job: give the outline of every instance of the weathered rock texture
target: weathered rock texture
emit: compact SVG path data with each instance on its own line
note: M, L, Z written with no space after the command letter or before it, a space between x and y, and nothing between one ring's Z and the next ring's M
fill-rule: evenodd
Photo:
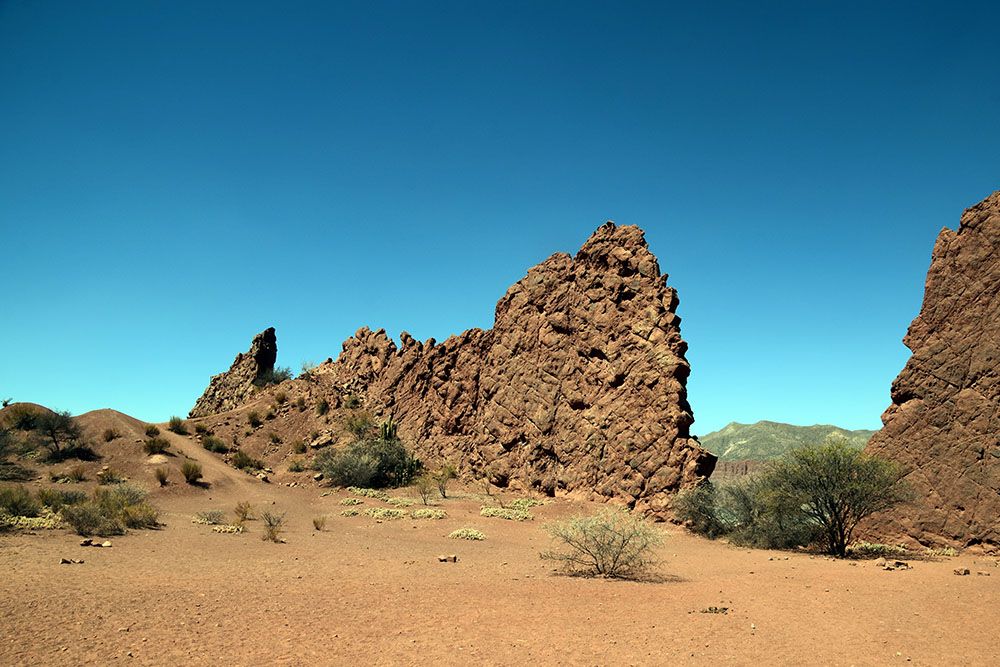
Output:
M942 229L934 248L922 307L903 341L914 353L891 387L892 404L881 417L884 425L868 445L868 451L898 461L908 473L907 478L919 495L915 503L896 510L883 527L902 532L925 544L971 545L978 544L1000 545L1000 354L1000 191L964 213L958 230Z
M239 353L228 371L212 377L208 387L190 412L189 417L200 417L233 409L243 404L258 390L259 384L273 373L277 354L275 328L269 328L254 337L249 350L245 353Z
M666 510L672 493L710 476L715 460L688 432L693 419L684 388L690 371L675 309L679 300L647 247L641 229L608 223L597 230L574 258L559 252L531 270L497 303L494 328L487 331L472 329L438 344L432 339L422 344L403 332L399 349L383 332L363 328L345 342L339 358L316 369L317 380L334 382L341 392L354 394L372 411L396 416L401 434L426 460L454 462L469 470L488 475L495 484L538 489L551 494L561 490L623 501L641 509Z

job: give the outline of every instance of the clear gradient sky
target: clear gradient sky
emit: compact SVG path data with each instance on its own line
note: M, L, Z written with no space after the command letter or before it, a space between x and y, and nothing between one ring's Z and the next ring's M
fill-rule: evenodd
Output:
M0 394L76 412L109 406L151 421L186 413L207 383L265 326L277 327L280 366L337 356L342 341L362 325L441 340L468 327L490 327L496 301L528 268L556 251L574 252L605 219L640 226L680 295L696 433L758 419L876 429L893 379L909 356L900 339L919 308L932 246L939 230L1000 185L1000 12L996 3L748 2L269 2L0 0L0 237L3 297L0 324Z

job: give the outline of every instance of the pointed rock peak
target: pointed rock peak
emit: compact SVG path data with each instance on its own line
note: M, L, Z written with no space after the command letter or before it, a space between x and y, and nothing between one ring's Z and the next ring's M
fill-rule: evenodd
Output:
M237 355L228 371L212 377L209 385L190 412L189 417L201 417L234 409L249 399L262 383L272 377L277 357L277 348L275 328L271 327L255 335L248 351Z
M576 255L576 260L590 264L602 270L610 269L622 275L639 273L645 276L659 276L659 268L656 258L650 251L646 242L643 230L637 226L629 225L618 226L613 221L608 221L593 233Z

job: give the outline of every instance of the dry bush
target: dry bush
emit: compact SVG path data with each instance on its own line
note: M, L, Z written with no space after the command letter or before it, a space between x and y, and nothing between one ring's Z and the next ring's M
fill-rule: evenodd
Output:
M256 519L254 509L249 501L241 501L234 507L234 512L239 522L241 523Z
M204 449L214 453L224 454L229 452L229 448L222 439L212 435L207 435L202 440L202 445Z
M415 484L416 488L424 505L429 505L431 497L434 491L436 484L435 480L430 476L426 474L416 477Z
M533 520L534 517L529 512L522 510L501 507L489 506L485 506L481 508L480 515L484 517L492 517L515 521L524 521Z
M179 435L187 435L188 431L185 422L180 417L172 416L168 423L168 430Z
M154 528L158 525L158 512L146 499L146 491L140 487L126 483L107 488L102 487L95 490L93 498L89 501L63 507L61 513L64 519L82 536L96 535L103 536L123 534L126 528Z
M193 485L199 482L203 478L202 466L192 461L185 461L181 467L181 472L185 479L186 483Z
M149 455L165 454L169 448L169 442L165 439L161 437L150 437L144 444L144 451Z
M162 487L168 485L169 473L168 469L164 468L155 468L154 473L155 477L158 483Z
M0 510L4 511L12 516L37 517L41 509L41 505L24 486L19 485L15 486L6 486L0 487Z
M557 544L556 548L542 553L541 558L559 562L568 573L589 576L599 576L628 579L641 579L648 575L655 562L653 555L654 548L662 542L661 533L640 518L624 510L608 508L592 516L581 516L546 525L546 530Z
M104 442L110 442L116 439L121 437L119 432L113 428L108 428L104 430L102 435Z
M457 478L457 471L453 465L445 464L434 476L433 478L436 483L440 495L442 499L447 498L447 486L450 481Z
M261 513L260 517L264 524L264 533L262 537L263 541L281 542L280 533L282 532L285 520L285 513L278 514L266 511Z
M156 437L160 435L160 430L157 426L153 424L148 424L145 429L145 433L147 437L152 438Z
M321 516L313 517L312 521L315 531L323 531L326 525L327 517L325 515Z
M462 528L454 531L448 535L449 538L454 539L461 539L475 541L482 541L486 539L486 535L477 529L469 528Z
M191 522L206 525L221 525L225 523L225 513L221 510L209 510L196 513L195 519Z

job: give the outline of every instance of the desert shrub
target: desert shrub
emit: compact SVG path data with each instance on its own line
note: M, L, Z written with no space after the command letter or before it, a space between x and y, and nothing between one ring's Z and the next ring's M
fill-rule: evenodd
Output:
M534 517L529 512L522 510L492 506L483 506L479 514L484 517L492 517L515 521L522 521L533 520Z
M54 511L58 511L65 506L70 505L75 505L84 502L87 498L87 494L82 491L74 490L44 489L38 489L37 496L38 500L44 505Z
M282 440L281 436L275 432L269 432L269 439L272 444L281 444Z
M207 450L214 453L224 454L229 452L229 448L222 439L213 435L207 435L202 440L202 446Z
M340 501L340 505L349 506L354 506L363 504L364 501L358 498L348 497L350 498L345 498Z
M251 427L255 428L259 427L262 423L261 417L257 411L252 411L247 415L248 422Z
M240 523L255 519L254 509L250 502L246 501L241 501L234 507L234 513Z
M349 486L346 490L350 493L357 496L366 497L381 500L387 500L389 496L383 490L368 488L362 488L354 486Z
M316 405L316 411L317 415L322 416L326 415L328 413L330 406L329 401L324 397L322 397L317 400Z
M145 429L145 435L150 438L156 437L160 435L160 429L154 424L148 424Z
M306 381L311 381L313 372L317 365L315 362L309 361L301 361L299 378Z
M274 420L276 417L276 413L273 407L274 406L272 406L265 415L263 419L270 421L270 420Z
M395 520L405 518L408 514L404 511L399 509L379 507L373 507L365 510L363 514L379 520Z
M181 467L181 472L187 484L193 485L203 478L202 466L192 461L185 461Z
M345 510L341 511L340 515L346 517L352 517L361 515L359 509L350 508Z
M61 513L64 519L81 535L87 536L94 535L104 536L122 534L126 528L153 528L158 526L158 512L147 500L145 490L140 487L126 483L96 489L91 500L77 504L63 507Z
M335 486L348 486L382 488L408 485L419 472L421 467L420 461L412 455L398 439L369 438L356 441L344 448L326 450L316 457L314 465Z
M146 440L143 446L145 452L149 455L165 454L169 448L169 443L165 438L159 437L151 437Z
M92 449L82 443L82 430L78 423L73 419L69 412L51 412L37 413L33 421L33 430L42 440L43 445L49 450L46 459L51 462L61 461L72 458L87 460L97 458Z
M430 508L419 508L411 512L411 517L415 519L443 519L447 518L447 513L445 510Z
M525 511L534 507L544 505L543 501L531 498L518 498L508 504L509 509Z
M633 579L646 576L655 563L653 556L654 549L662 540L660 533L641 518L623 510L607 508L592 516L581 516L549 524L544 527L556 543L556 547L541 554L542 558L560 563L568 572L581 575Z
M154 473L155 477L160 487L167 486L169 478L169 473L168 469L164 468L155 468Z
M221 525L225 523L225 513L221 510L207 510L207 511L196 512L195 518L191 521L194 523L206 525Z
M263 387L280 384L282 382L292 379L292 373L290 368L286 367L276 367L271 370L261 374L258 377L253 383L259 387Z
M245 532L247 528L241 523L230 525L220 525L212 526L211 530L216 533L231 534L239 534Z
M260 470L265 467L262 461L253 457L241 450L236 450L233 454L230 463L238 469L246 471Z
M200 436L211 435L212 431L208 426L202 423L199 423L194 426L195 433Z
M36 517L38 516L42 506L31 494L24 486L19 485L15 486L11 485L9 486L0 486L0 509L13 516Z
M694 532L712 538L725 534L731 530L719 516L719 504L717 487L711 482L706 482L700 485L682 492L677 495L673 503L673 510L677 518L688 526Z
M86 481L86 470L84 466L80 465L77 465L69 469L63 478L74 483L78 483Z
M874 558L886 558L905 559L914 557L914 553L902 546L877 543L871 543L862 541L848 546L846 551L846 555L851 558L867 559Z
M296 399L295 404L296 408L301 412L306 409L306 399L302 396L300 396Z
M126 478L111 468L105 468L98 472L97 477L98 483L102 485L106 485L119 484L127 480Z
M285 518L285 513L279 514L266 511L261 513L260 517L264 525L264 533L262 537L263 541L268 541L277 542L281 541L280 534L283 529Z
M453 531L447 536L452 539L461 539L475 541L481 541L486 539L486 535L482 532L476 529L470 528L463 528Z
M317 516L312 519L313 526L316 531L323 531L326 525L327 517L325 516Z
M457 471L453 465L446 464L436 473L433 478L436 483L440 495L442 499L447 498L447 487L450 481L457 478Z
M426 505L430 504L430 500L435 488L436 484L435 480L430 475L424 474L417 477L415 481L415 485L423 504Z
M37 423L43 412L28 405L15 405L5 412L5 416L10 427L16 430L23 431L31 431L35 430Z
M179 435L187 435L188 431L184 420L177 416L172 416L169 421L167 426L168 430Z
M119 432L113 428L108 428L103 431L102 437L105 442L110 442L121 437Z
M374 434L375 423L370 415L366 412L355 412L348 415L344 421L344 428L356 438L360 439Z
M352 394L348 394L344 400L344 407L350 409L354 409L360 407L361 401L356 395Z
M305 465L301 459L296 458L291 460L288 467L288 471L296 473L299 472L303 472L305 469Z
M297 440L292 446L292 451L297 454L304 454L307 450L307 446L305 442L301 440Z
M409 507L415 504L413 499L400 497L390 497L384 500L386 503L395 507Z
M284 392L277 392L274 397L276 402L280 405L283 405L287 400L287 394Z

